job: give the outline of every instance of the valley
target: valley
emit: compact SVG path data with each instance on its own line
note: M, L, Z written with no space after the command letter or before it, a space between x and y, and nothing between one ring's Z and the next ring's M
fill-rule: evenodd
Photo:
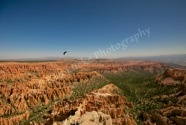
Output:
M186 83L186 70L184 69L172 67L162 63L147 61L99 59L101 60L84 61L72 59L66 59L66 60L39 62L0 62L0 124L5 125L15 125L19 124L32 125L113 125L182 125L186 125Z

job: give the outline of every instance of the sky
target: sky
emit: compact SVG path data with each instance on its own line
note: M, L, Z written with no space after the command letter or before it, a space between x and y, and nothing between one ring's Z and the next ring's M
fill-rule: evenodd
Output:
M58 57L65 58L63 57L98 58L112 58L134 56L148 56L159 55L182 54L186 54L186 0L0 0L0 59L38 58L49 57ZM62 55L64 51L68 51L66 55Z

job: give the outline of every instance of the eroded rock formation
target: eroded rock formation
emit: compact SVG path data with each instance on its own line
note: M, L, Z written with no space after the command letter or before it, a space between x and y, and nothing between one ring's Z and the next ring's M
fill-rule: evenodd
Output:
M172 68L167 70L162 74L160 74L156 76L157 84L161 84L163 86L170 86L172 90L172 93L168 93L170 94L154 97L158 100L168 100L168 104L165 104L164 108L161 109L156 112L157 113L152 114L148 114L144 112L140 113L142 114L142 119L146 122L143 122L147 125L154 125L155 122L158 125L186 125L186 70L182 69L172 69Z
M98 112L103 112L104 114L108 114L112 119L112 124L121 125L125 124L128 125L134 125L136 124L133 118L128 114L127 113L125 108L128 108L132 106L133 105L129 102L128 102L126 98L121 96L117 94L114 94L118 91L122 91L112 84L109 84L100 89L96 90L95 90L92 92L84 95L83 97L79 98L78 98L74 101L67 100L63 100L61 103L54 105L52 109L52 113L51 113L56 121L59 121L67 119L71 115L76 115L77 111L79 111L79 115L81 116L87 112L97 111ZM77 119L73 121L79 121L77 117ZM80 106L80 110L79 108Z
M96 116L94 120L96 121L99 119L96 117L101 117L101 121L100 124L109 124L112 119L112 124L123 125L123 124L130 125L135 125L136 123L133 118L132 115L128 114L126 109L132 107L132 103L128 102L125 96L120 96L120 91L117 87L112 84L107 85L99 89L93 91L89 91L82 96L74 99L73 101L69 99L74 91L75 86L83 85L88 86L94 84L96 85L91 88L96 88L95 86L99 86L99 84L106 81L104 77L99 73L108 72L118 72L126 70L131 69L141 70L149 72L154 72L166 67L162 64L153 62L133 61L127 61L124 63L120 61L104 60L83 61L77 60L64 60L62 61L51 62L21 63L0 63L0 124L6 125L19 124L29 123L34 125L39 124L48 124L48 125L59 122L68 118L75 115L81 104L81 110L79 111L78 122L83 124L89 121L88 117ZM183 78L178 75L179 77L174 76L176 80L185 79L185 77ZM182 87L183 93L186 87ZM40 122L36 122L39 117ZM81 93L81 89L77 91Z

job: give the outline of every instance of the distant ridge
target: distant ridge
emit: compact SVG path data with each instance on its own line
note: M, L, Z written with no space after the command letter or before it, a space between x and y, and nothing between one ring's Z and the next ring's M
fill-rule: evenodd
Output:
M167 55L151 56L147 56L135 57L133 56L129 57L113 58L111 58L118 61L129 60L134 60L151 61L160 62L165 63L169 65L178 67L179 65L181 68L185 68L186 66L186 54L176 54L172 55ZM65 57L51 57L35 58L28 58L12 59L0 59L0 62L9 62L14 61L23 62L25 61L30 62L34 62L51 61L56 61L66 59L74 59L83 60L81 59L85 60L90 58L85 57L79 58L81 57L74 57L66 56L68 57L63 58ZM99 60L101 59L92 58L94 59L90 59L93 60ZM104 59L111 59L109 58L101 58Z
M147 56L135 57L131 57L117 58L120 59L135 60L151 61L153 61L165 63L173 65L173 64L176 65L184 66L185 68L186 64L186 54L175 54L173 55L167 55L151 56Z

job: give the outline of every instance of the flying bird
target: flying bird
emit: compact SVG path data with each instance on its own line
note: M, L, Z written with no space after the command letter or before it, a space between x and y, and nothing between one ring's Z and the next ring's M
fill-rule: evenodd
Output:
M64 54L62 55L64 55L68 52L66 51L62 53Z

